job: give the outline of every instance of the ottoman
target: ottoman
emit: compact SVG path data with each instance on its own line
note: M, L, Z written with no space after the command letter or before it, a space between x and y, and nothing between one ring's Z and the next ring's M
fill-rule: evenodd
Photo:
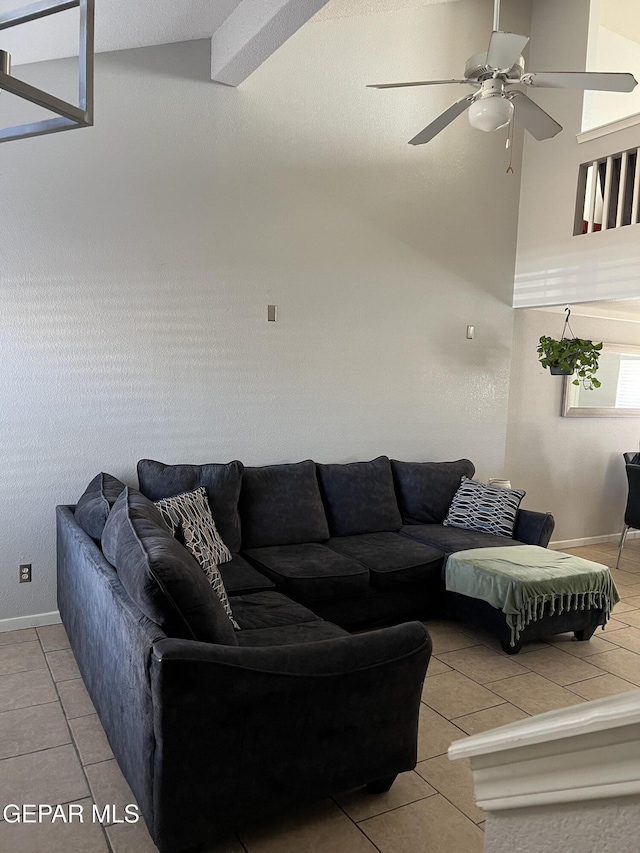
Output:
M598 625L604 626L619 597L608 567L568 554L530 545L473 549L453 553L448 556L444 569L448 611L456 618L473 623L494 634L507 654L517 654L525 642L560 633L573 632L577 640L589 640Z

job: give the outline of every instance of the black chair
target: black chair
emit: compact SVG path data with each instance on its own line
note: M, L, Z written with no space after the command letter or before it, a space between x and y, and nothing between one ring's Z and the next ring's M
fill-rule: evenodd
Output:
M638 455L631 453L624 453L626 471L628 482L628 496L624 519L624 525L619 544L618 556L616 564L616 568L618 568L629 528L640 529L640 464L631 464L630 460Z

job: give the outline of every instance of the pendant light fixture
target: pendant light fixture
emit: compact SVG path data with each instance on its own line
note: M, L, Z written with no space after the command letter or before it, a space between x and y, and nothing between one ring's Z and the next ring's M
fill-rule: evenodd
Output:
M52 118L0 129L0 142L8 141L93 125L93 66L94 44L94 0L40 0L13 11L0 14L0 46L2 42L2 31L26 23L77 7L80 13L79 65L79 98L77 106L62 100L44 91L11 76L11 55L0 48L0 89L24 99L55 114Z

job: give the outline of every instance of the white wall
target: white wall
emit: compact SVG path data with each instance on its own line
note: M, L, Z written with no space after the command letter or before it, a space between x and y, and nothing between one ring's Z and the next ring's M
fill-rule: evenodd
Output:
M597 26L595 33L595 55L593 63L588 63L588 71L619 71L632 73L640 81L640 44L636 41L602 26ZM582 128L584 130L599 126L640 112L640 85L631 93L617 93L590 91L585 92Z
M557 853L558 849L565 853L637 853L640 828L640 797L630 796L612 799L513 810L488 815L484 845L484 853L512 853L516 850L520 853Z
M464 0L449 5L309 23L236 91L208 81L208 43L196 42L99 55L96 61L96 127L2 145L0 168L3 189L0 358L2 476L0 480L0 618L55 609L54 505L76 500L92 476L102 469L133 483L136 460L145 456L172 462L225 461L234 457L253 465L314 458L320 461L366 459L382 453L408 459L451 459L469 455L483 477L503 474L512 322L511 298L519 180L508 176L502 137L477 133L462 119L428 147L413 148L405 142L462 93L457 88L382 92L364 89L367 82L458 75L468 55L483 48L491 27L491 3ZM20 68L32 82L65 94L73 65L66 60ZM505 11L504 26L526 32L529 22L528 0L514 0ZM34 582L17 585L20 562L33 562ZM267 303L279 304L279 322L266 323ZM487 241L483 224L489 215L496 239ZM476 341L464 339L468 322L476 325Z
M587 235L573 235L579 165L638 146L638 128L634 127L579 145L575 137L581 130L583 93L576 90L536 90L531 96L565 127L554 139L538 142L526 135L519 218L514 303L515 307L538 306L638 296L638 267L640 263L640 242L638 225ZM537 0L533 5L529 70L580 70L586 67L590 3L586 0Z
M516 311L509 409L509 421L505 470L513 485L527 490L527 506L552 512L556 520L553 541L563 541L618 533L622 527L627 490L622 452L637 450L640 437L640 418L561 418L563 378L552 376L539 365L536 349L541 335L559 336L564 318L558 313L533 310ZM640 345L640 323L577 316L571 320L574 331L579 337L610 343Z

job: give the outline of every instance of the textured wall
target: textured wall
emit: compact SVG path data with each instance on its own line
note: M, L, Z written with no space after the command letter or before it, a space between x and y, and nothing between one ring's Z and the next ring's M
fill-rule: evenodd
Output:
M553 512L557 524L552 538L556 541L616 533L621 530L627 492L622 452L637 450L640 437L639 418L561 418L563 378L551 376L538 362L536 350L540 335L559 336L563 321L563 314L533 310L515 311L514 338L506 461L505 471L514 485L527 490L527 505ZM571 319L574 332L581 337L609 343L640 345L640 323L575 316Z
M2 146L0 390L2 402L0 618L55 609L54 505L75 501L93 475L103 469L133 483L136 461L145 455L170 462L241 461L258 465L314 457L320 461L366 459L382 453L408 459L473 458L483 476L502 474L506 431L518 177L507 177L503 138L474 132L463 118L430 147L414 148L405 142L462 93L456 87L393 93L367 90L364 84L387 79L455 76L469 54L482 48L491 28L491 3L462 0L458 3L308 24L236 91L208 80L209 49L203 41L98 55L96 65L96 127ZM35 83L68 95L73 64L67 60L20 68ZM528 31L528 2L514 0L505 11L505 27ZM26 560L35 566L32 585L17 585L18 564ZM279 322L266 323L267 302L279 304ZM465 340L466 324L476 324L476 341ZM483 224L489 217L495 239L487 240Z
M638 839L640 831L640 797L626 797L616 799L525 809L515 809L496 814L488 813L485 832L484 853L580 853L637 853L639 848Z

